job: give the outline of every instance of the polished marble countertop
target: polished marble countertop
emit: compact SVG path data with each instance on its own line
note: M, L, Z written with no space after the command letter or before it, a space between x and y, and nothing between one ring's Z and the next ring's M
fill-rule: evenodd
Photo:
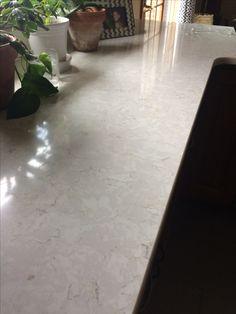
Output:
M60 95L46 100L37 114L23 119L6 121L3 113L0 114L0 153L1 207L1 314L131 314L134 306L147 264L186 142L213 60L218 57L236 57L236 37L232 28L190 24L182 25L168 24L156 35L148 33L131 37L102 41L98 52L86 54L73 52L72 71L62 77Z

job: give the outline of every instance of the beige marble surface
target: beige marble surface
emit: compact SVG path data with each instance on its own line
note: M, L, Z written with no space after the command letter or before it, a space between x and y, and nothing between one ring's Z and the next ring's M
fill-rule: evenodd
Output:
M73 70L62 78L61 91L57 97L46 100L36 115L13 121L6 121L2 112L0 116L0 148L1 158L0 167L1 189L1 314L131 314L150 254L189 132L214 58L225 56L236 57L236 37L230 28L189 25L177 27L173 24L163 28L160 35L145 34L132 37L102 41L98 52L88 54L73 52Z

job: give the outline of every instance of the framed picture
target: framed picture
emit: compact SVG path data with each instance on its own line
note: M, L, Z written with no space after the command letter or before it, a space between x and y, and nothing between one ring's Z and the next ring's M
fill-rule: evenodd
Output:
M131 36L135 34L135 27L132 0L93 0L93 3L100 5L106 9L106 13L107 17L104 23L103 32L101 36L102 39L105 39L119 37Z

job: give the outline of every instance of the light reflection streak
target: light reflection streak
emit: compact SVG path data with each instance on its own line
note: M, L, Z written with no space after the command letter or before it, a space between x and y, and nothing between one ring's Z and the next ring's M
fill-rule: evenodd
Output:
M34 178L36 176L34 174L28 171L26 173L26 177L30 178Z
M10 186L12 190L16 185L16 181L15 177L10 177Z
M38 168L42 166L42 163L38 161L39 160L32 158L34 159L32 159L28 162L28 166L29 165L35 168Z
M0 207L1 207L11 200L13 196L11 195L11 191L15 188L16 184L16 182L15 177L11 177L8 179L7 177L3 177L0 182Z
M32 169L39 170L44 163L44 161L48 160L52 155L51 151L52 149L48 137L49 133L46 120L40 125L36 125L36 137L42 142L37 148L35 154L30 159L25 166L20 164L17 168L17 171L20 172L25 171L26 178L33 179L37 176L33 173ZM0 181L0 209L13 198L12 191L17 187L17 181L15 176L8 177L4 176ZM31 167L30 171L26 168Z

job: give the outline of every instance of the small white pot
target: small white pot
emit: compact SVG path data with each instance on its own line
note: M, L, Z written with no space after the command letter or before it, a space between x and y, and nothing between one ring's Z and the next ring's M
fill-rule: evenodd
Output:
M48 26L49 30L47 31L42 29L38 30L34 33L31 33L29 40L30 46L34 53L34 54L38 55L39 54L46 49L53 49L57 51L58 55L59 61L66 61L67 57L67 33L69 25L69 19L64 17L59 17L56 19L52 19L52 23Z

